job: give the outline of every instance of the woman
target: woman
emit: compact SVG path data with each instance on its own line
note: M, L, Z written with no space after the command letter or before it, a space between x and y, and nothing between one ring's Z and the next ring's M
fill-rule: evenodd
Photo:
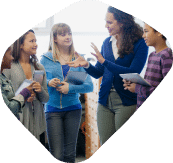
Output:
M172 53L172 49L168 48L167 44L166 43L166 37L147 24L145 23L144 27L144 31L143 38L144 38L147 45L148 46L153 46L155 49L155 51L150 54L148 60L147 68L145 74L144 79L148 81L151 85L152 86L146 86L134 83L128 82L130 81L123 80L124 84L125 90L129 90L130 92L137 93L137 108L139 108L143 103L151 94L156 88L164 78L172 67L173 59Z
M83 66L87 72L89 74L95 78L103 77L100 89L99 96L97 112L97 122L100 140L101 145L105 143L130 117L135 112L137 103L136 94L132 93L128 90L124 90L123 85L122 79L118 74L131 73L140 73L144 67L147 57L148 52L148 48L142 38L143 33L142 29L139 25L135 23L133 16L123 12L115 8L110 6L108 9L106 16L106 27L109 31L110 37L106 38L102 46L101 53L98 50L96 46L92 43L92 47L95 51L95 53L91 53L97 58L97 62L95 66L91 65L83 58L79 56L77 60L69 63L68 62L69 66L77 67L78 66Z
M14 90L13 90L11 82L2 72L5 69L9 69L11 68L11 64L14 58L12 57L11 52L12 47L9 47L6 51L2 60L1 68L0 81L2 95L5 103L15 116L19 119L19 112L22 112L22 108L24 104L24 103L31 95L32 92L33 94L33 89L32 87L34 83L34 82L27 87L22 90L19 94L20 95L15 96Z
M74 49L71 30L69 26L63 23L58 23L60 24L55 24L52 28L51 33L51 37L50 41L49 52L48 52L42 56L41 62L44 66L47 74L47 78L48 90L50 97L45 109L47 128L48 140L49 144L49 148L52 155L59 160L66 162L75 162L76 148L77 138L81 116L82 107L79 98L79 93L87 93L93 91L93 85L89 74L83 84L79 85L73 85L68 83L64 81L68 71L80 71L84 72L85 71L82 67L78 68L71 68L65 63L75 59Z
M10 70L8 70L4 71L4 73L12 82L13 87L15 92L26 78L27 79L32 80L32 75L33 77L34 70L44 70L43 81L41 85L38 81L33 84L34 93L25 103L22 114L20 114L20 120L27 129L39 140L40 140L40 136L45 132L46 128L45 117L43 109L43 104L47 102L49 98L48 91L47 92L46 74L44 68L41 64L37 63L36 53L37 47L35 35L33 30L29 30L17 40L15 42L14 41L12 54L14 58L14 62L13 62Z

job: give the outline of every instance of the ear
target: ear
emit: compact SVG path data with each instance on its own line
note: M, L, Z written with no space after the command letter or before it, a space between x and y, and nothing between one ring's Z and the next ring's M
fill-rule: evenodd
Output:
M162 38L162 34L160 32L156 32L159 34L156 34L160 37L161 36Z

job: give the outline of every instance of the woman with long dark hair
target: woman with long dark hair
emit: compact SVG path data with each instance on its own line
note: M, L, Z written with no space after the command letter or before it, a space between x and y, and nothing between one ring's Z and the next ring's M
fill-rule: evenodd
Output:
M144 67L147 57L148 52L148 48L145 43L144 39L142 39L143 30L134 20L133 16L119 10L115 8L110 6L107 11L106 16L106 27L111 37L106 38L103 44L100 52L94 44L91 45L95 52L96 53L91 53L97 58L97 62L95 66L92 65L80 56L73 62L68 62L69 66L76 67L81 66L85 67L86 72L92 76L96 79L102 77L102 82L100 86L99 98L98 102L97 115L97 122L101 145L107 141L131 116L135 112L136 108L137 99L136 94L124 89L122 79L118 74L133 73L140 73Z
M34 82L33 87L34 91L25 103L25 105L21 114L19 114L20 118L20 120L27 129L39 140L40 140L40 135L42 135L46 131L46 127L44 111L43 104L47 102L49 98L49 95L47 89L46 74L43 66L37 62L36 52L37 48L36 38L33 30L29 30L17 40L14 42L13 47L12 55L14 59L14 61L11 66L11 69L5 70L4 73L7 77L7 78L11 80L13 87L14 91L16 91L23 82L26 79L33 80L33 76L34 70L42 70L44 71L43 80L41 84L38 82Z

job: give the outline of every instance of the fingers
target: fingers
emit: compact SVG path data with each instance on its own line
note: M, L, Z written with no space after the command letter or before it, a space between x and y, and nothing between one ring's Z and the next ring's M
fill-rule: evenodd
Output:
M74 55L75 53L75 57L79 58L77 57L81 56L75 51Z

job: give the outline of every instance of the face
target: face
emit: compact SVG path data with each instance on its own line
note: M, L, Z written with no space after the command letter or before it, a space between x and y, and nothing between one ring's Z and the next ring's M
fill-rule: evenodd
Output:
M111 36L115 36L116 34L120 34L121 30L121 28L119 28L123 25L119 23L118 24L117 20L114 19L113 13L107 12L106 17L106 23L105 27L107 28L110 35Z
M65 47L69 48L70 45L71 47L72 41L72 33L71 32L67 32L67 33L58 34L55 40L54 40L57 44L59 47L64 47L65 49Z
M21 46L21 52L23 52L28 55L31 55L36 54L37 46L36 40L37 41L34 33L30 32L25 36L25 38L24 42Z
M156 43L158 38L159 38L159 34L158 36L159 33L154 31L154 29L147 24L144 24L144 29L143 30L144 32L143 37L145 41L145 42L147 45L148 46L155 46Z
M9 51L8 49L4 55L2 62L2 66L6 69L10 69L11 67L12 62L14 58L13 58L11 53L11 49L9 49Z

